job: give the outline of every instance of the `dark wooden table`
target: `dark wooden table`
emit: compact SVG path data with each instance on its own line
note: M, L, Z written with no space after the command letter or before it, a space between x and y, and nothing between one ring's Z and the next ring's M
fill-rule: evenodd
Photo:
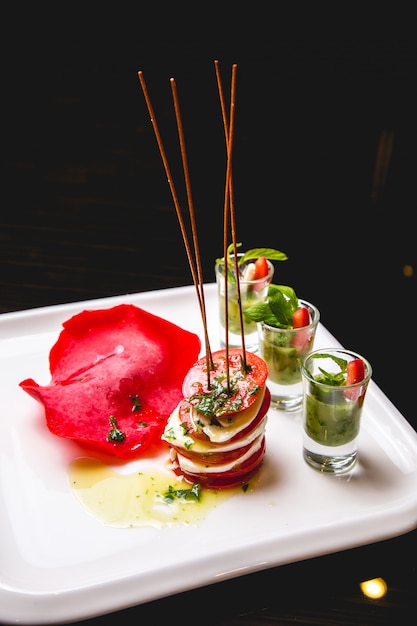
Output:
M93 47L79 41L75 30L63 40L59 27L40 39L16 39L4 67L1 156L0 309L2 313L87 299L192 284L175 212L137 76L138 69L144 70L177 181L181 180L169 78L175 76L183 110L205 281L214 281L213 260L222 253L222 218L224 175L224 143L212 60L219 58L227 86L232 62L238 63L238 80L234 166L238 237L246 247L264 245L284 249L290 259L279 267L276 278L295 287L299 295L318 304L324 325L346 346L365 354L373 364L375 381L416 429L413 364L416 345L414 322L416 247L412 213L415 209L416 134L416 48L406 40L398 48L346 41L267 41L236 46L214 41L210 44L161 41L146 46L138 40L101 36ZM411 624L415 615L417 530L366 546L237 578L82 622L87 625L171 622L223 626L265 624ZM358 584L373 577L384 577L389 591L381 600L366 599Z

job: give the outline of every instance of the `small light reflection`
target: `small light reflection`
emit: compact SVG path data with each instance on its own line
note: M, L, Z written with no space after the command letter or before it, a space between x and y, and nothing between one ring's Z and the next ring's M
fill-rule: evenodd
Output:
M412 277L414 273L414 269L412 265L409 265L407 264L403 266L403 275L406 277Z
M368 597L372 599L378 599L383 597L387 592L388 587L385 581L381 578L374 578L360 583L360 588L363 594Z

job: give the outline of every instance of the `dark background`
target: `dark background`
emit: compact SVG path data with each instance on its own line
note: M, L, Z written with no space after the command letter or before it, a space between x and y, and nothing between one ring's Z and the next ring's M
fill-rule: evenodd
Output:
M413 404L406 399L413 380L411 358L416 344L411 324L416 277L405 275L404 266L415 267L415 241L416 99L417 48L414 38L376 30L359 35L315 34L313 30L285 32L285 26L262 35L257 21L247 14L240 28L223 23L223 37L201 17L188 28L173 12L161 24L157 9L146 14L77 12L66 10L56 14L13 16L3 22L1 152L0 310L4 312L96 297L190 284L191 276L169 188L136 72L143 70L183 209L186 203L169 78L175 78L180 101L205 280L214 281L213 260L222 254L225 159L224 137L213 60L219 59L225 91L228 96L232 63L238 64L233 162L238 239L245 247L270 246L286 251L290 260L277 266L274 281L293 285L301 297L315 302L321 311L323 324L345 345L366 355L374 366L374 378L412 421ZM220 14L206 13L213 23Z
M292 18L267 11L268 2L234 12L191 4L180 20L177 7L154 6L127 11L121 3L104 13L73 4L42 12L38 4L31 15L27 9L3 10L1 49L2 75L0 233L0 313L92 298L178 286L192 282L173 204L137 74L144 72L181 202L186 206L169 78L175 78L180 99L205 279L214 282L214 259L222 255L225 146L213 61L218 58L227 92L233 63L237 63L237 97L233 161L238 240L246 247L270 246L286 251L290 260L277 264L274 281L292 285L300 296L318 305L324 325L347 347L362 353L373 363L375 381L416 429L414 393L416 343L414 326L416 248L415 241L416 177L417 45L414 35L406 32L413 16L402 15L397 23L388 19L383 30L377 21L381 8L367 21L363 14L308 15L299 7ZM276 582L288 589L282 615L299 605L297 580L309 581L317 566L325 574L330 595L319 602L315 585L299 613L300 620L320 615L329 607L331 620L337 607L351 624L353 592L348 572L379 576L388 561L396 573L393 604L370 607L364 623L388 623L403 605L412 606L415 572L411 535L357 551L275 571L274 580L267 573L241 579L242 594L232 581L212 591L229 604L230 614L241 610L241 597L258 610L273 601ZM143 609L143 616L168 613L177 601L168 599ZM328 570L346 568L343 595L327 577ZM185 600L205 602L204 589L188 596Z

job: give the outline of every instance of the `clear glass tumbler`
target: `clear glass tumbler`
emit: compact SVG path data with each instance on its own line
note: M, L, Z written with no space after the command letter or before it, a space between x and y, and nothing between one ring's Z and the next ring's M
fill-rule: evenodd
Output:
M258 342L257 323L245 317L245 309L261 302L265 302L268 295L268 288L272 281L274 272L274 265L267 259L268 270L267 276L256 280L245 280L245 271L249 264L254 262L253 259L243 263L239 268L240 272L239 277L244 337L246 350L256 352L258 348ZM227 290L228 314L228 342L230 347L238 347L242 346L241 326L238 303L237 284L234 270L228 275ZM226 339L225 321L226 317L225 308L225 271L224 260L216 263L215 268L218 296L218 304L220 331L220 346L225 347ZM238 253L238 259L243 257L243 253ZM231 255L232 263L235 256Z
M282 410L293 411L301 408L303 396L303 390L300 367L300 363L313 349L316 331L320 318L319 310L312 304L304 300L299 300L300 307L306 307L310 315L310 325L299 328L277 328L269 325L264 322L258 322L259 355L264 359L268 367L268 387L271 393L271 408Z
M371 365L364 357L354 352L340 348L328 348L314 351L307 356L302 365L301 370L304 390L303 413L303 456L308 465L323 473L330 474L339 474L347 472L353 468L356 462L361 419L365 396L372 373ZM359 359L363 364L363 379L350 384L347 375L348 363Z

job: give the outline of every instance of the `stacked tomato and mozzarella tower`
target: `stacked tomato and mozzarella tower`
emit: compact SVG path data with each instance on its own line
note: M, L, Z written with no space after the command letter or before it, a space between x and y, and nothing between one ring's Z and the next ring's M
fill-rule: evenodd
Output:
M183 398L169 418L162 437L170 446L170 458L173 469L188 482L211 488L231 487L246 484L253 476L262 462L265 452L265 429L271 394L266 386L267 367L263 359L250 352L246 352L245 357L241 348L214 351L209 367L207 357L200 358L191 368L185 378L183 385Z

